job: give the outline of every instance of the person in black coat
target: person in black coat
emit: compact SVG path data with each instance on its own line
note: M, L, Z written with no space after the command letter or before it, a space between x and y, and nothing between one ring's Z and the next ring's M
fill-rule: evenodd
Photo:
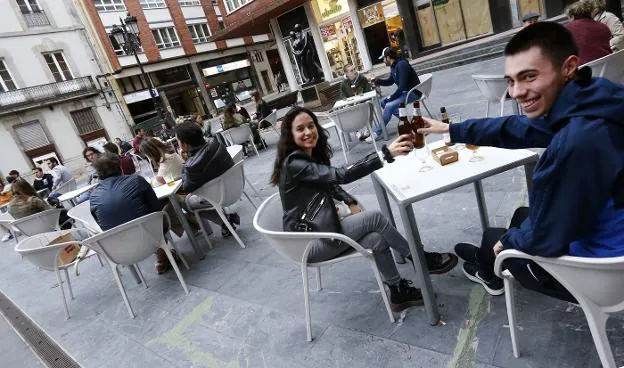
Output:
M36 177L33 183L33 186L37 192L38 191L45 189L52 191L53 183L53 178L51 174L47 173L44 174L42 169L40 167L36 167L33 171L33 175Z

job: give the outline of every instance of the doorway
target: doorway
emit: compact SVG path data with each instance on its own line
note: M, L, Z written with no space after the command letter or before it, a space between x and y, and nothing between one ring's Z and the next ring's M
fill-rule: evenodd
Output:
M268 72L267 70L262 70L261 72L261 76L264 84L265 86L265 93L268 94L273 92L273 87L271 83L271 81L269 77Z
M373 64L377 64L381 62L378 59L382 52L384 48L389 46L389 42L388 37L387 30L386 26L384 22L379 22L379 23L369 26L363 29L369 53L371 57Z

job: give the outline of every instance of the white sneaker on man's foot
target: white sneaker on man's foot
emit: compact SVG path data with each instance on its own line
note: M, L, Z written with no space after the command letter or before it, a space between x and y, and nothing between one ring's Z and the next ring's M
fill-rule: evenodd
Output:
M356 134L356 136L359 141L363 141L370 136L370 133L366 130L364 131L358 131Z
M381 135L376 134L378 133L373 132L369 137L365 139L365 143L366 142L370 144L374 143L373 142L373 138L376 142L377 141L381 139Z
M13 237L14 236L10 233L7 233L1 240L2 242L6 242L12 239Z

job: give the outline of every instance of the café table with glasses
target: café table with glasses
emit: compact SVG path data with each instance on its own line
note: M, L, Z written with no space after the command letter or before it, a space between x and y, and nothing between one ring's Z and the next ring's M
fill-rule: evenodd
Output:
M489 227L489 221L485 198L481 180L524 165L528 190L530 191L532 184L531 180L534 167L538 159L538 154L527 149L511 150L489 147L472 147L476 152L458 145L459 160L443 166L432 159L430 150L444 146L444 141L440 140L429 144L403 157L397 157L395 162L378 170L371 175L376 196L383 214L395 225L394 219L390 205L389 197L395 202L399 210L399 216L403 224L411 253L414 257L414 267L419 279L428 318L432 325L437 324L440 318L424 256L418 227L412 206L417 202L468 184L474 185L482 229ZM432 169L422 170L426 165Z
M381 107L379 100L379 96L375 90L365 93L344 99L336 101L332 109L336 110L344 107L366 102L370 101L373 103L371 104L372 112L371 116L373 119L373 126L377 125L381 125L383 132L385 141L388 137L385 125L383 123L383 117Z
M59 197L58 198L59 202L62 203L66 201L70 202L72 206L76 206L76 198L77 198L84 193L91 190L93 188L98 185L98 183L94 183L94 184L84 186L63 194Z

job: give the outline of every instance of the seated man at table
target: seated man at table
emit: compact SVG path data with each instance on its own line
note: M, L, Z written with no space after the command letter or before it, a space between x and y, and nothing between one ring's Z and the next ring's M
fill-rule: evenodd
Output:
M149 183L142 177L136 174L128 175L122 175L119 156L109 152L103 152L91 163L99 175L99 185L93 189L90 198L90 210L98 225L105 231L146 215L163 209L163 204L157 197ZM170 265L164 251L158 249L157 254L156 272L160 274L169 269ZM164 224L166 232L169 228L169 224Z
M405 102L407 94L413 87L417 86L420 82L418 75L407 60L398 55L396 50L390 47L385 47L380 58L387 66L391 66L389 79L374 79L375 85L388 86L396 84L397 88L392 94L381 101L381 106L383 109L383 122L384 126L389 123L393 115L398 116L399 103ZM371 144L373 139L378 140L382 132L382 127L378 127L372 136L365 140ZM408 103L418 99L422 94L418 91L414 91L409 96Z
M51 170L50 172L53 178L52 192L47 199L50 204L57 207L62 207L58 199L63 193L54 192L64 184L73 179L72 175L68 168L60 164L55 157L50 157L47 161L48 168Z
M511 97L518 101L527 115L485 119L474 119L450 126L435 120L425 119L430 127L418 131L426 133L450 133L452 141L513 149L540 147L546 149L538 162L533 175L533 186L529 199L530 208L519 208L514 215L509 229L489 228L484 232L480 248L466 242L455 245L455 252L464 260L463 271L469 279L480 284L492 295L500 295L505 292L502 280L495 276L493 268L496 256L504 249L515 249L535 256L556 257L567 255L586 257L611 257L624 256L624 87L602 78L591 78L591 70L587 68L578 69L579 62L577 45L569 31L557 23L541 22L525 27L511 39L505 48L505 72ZM503 265L523 286L560 299L575 302L574 298L557 280L532 261L509 259Z
M354 66L349 64L343 68L344 75L340 87L340 99L346 99L354 96L357 94L362 94L371 91L372 87L368 80L357 72ZM366 128L356 134L359 140L364 140L370 136L370 132Z
M33 186L37 192L46 189L48 189L51 193L53 185L53 178L51 174L47 173L44 174L42 168L36 166L33 170L33 174L35 177L33 184Z
M191 193L213 179L218 177L235 165L226 148L213 138L204 139L201 133L201 129L195 124L189 122L185 122L176 126L176 135L182 155L188 157L184 164L182 175L182 185L181 190L185 193ZM232 235L214 209L213 211L202 212L202 217L220 226L223 238ZM191 209L206 208L211 208L207 201L198 196L193 196L189 198ZM231 224L234 228L236 224L240 224L240 219L237 213L233 213L228 215Z

